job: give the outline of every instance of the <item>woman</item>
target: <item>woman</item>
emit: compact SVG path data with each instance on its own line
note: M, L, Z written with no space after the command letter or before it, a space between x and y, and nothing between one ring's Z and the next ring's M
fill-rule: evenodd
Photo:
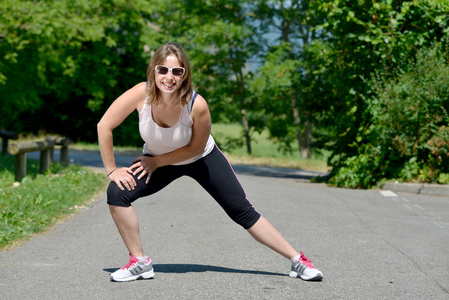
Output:
M157 50L153 57L147 70L147 82L139 83L115 100L98 124L98 136L101 154L106 171L111 182L107 191L108 203L112 217L129 252L130 260L128 264L110 275L112 281L129 281L141 278L150 278L154 276L151 259L145 255L140 238L138 219L131 203L137 199L157 192L174 180L185 175L192 177L202 185L234 221L243 227L258 241L292 261L291 277L299 277L305 280L321 280L323 276L302 253L298 253L276 230L268 221L257 212L248 200L228 161L217 147L210 133L211 121L208 106L204 98L193 91L189 61L181 47L173 43L168 43ZM144 155L137 158L129 168L116 168L113 152L113 129L122 123L135 109L139 112L139 130L145 143L143 149Z

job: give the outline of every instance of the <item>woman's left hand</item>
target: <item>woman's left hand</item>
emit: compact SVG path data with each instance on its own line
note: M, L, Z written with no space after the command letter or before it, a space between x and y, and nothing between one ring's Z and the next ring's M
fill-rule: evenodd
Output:
M156 159L153 157L145 156L141 156L136 158L133 162L133 165L129 168L133 171L133 175L140 174L137 179L139 180L145 176L147 174L147 178L145 182L148 183L150 180L152 174L157 168Z

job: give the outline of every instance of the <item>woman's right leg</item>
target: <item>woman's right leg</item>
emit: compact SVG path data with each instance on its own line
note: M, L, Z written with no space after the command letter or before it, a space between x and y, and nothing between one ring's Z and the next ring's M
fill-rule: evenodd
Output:
M134 209L132 206L127 207L123 207L119 206L109 205L110 212L112 217L121 236L131 256L144 257L144 253L143 248L141 241L138 218Z
M107 193L110 212L120 234L130 254L130 260L128 264L122 268L110 274L111 281L128 281L135 280L139 278L151 279L154 275L151 259L145 256L142 245L137 215L131 203L141 197L148 196L155 193L164 187L178 177L175 171L168 167L163 167L154 172L149 183L145 183L145 177L138 181L136 174L135 178L137 185L134 190L130 191L126 190L120 190L114 182L110 183Z
M167 166L158 169L153 173L150 182L147 184L145 183L146 177L139 180L137 179L138 174L134 176L137 184L134 190L128 191L119 189L114 181L110 183L107 192L108 202L111 215L122 238L130 254L137 257L143 257L144 253L140 235L139 224L136 212L130 204L139 198L151 195L165 187L171 182L180 176L177 171L177 169L171 166Z
M127 265L110 274L110 279L113 281L130 281L142 278L146 279L155 277L151 259L145 256L141 242L137 216L132 206L124 207L109 205L110 211L122 238L129 252L130 260Z

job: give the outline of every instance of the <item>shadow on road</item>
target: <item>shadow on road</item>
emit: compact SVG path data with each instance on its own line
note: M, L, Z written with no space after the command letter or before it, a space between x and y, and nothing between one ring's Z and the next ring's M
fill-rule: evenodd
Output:
M154 271L158 273L189 273L212 272L229 273L252 274L258 275L281 276L287 276L286 274L280 273L250 270L245 270L229 268L216 266L195 264L153 264ZM111 273L114 272L119 268L107 268L103 271Z

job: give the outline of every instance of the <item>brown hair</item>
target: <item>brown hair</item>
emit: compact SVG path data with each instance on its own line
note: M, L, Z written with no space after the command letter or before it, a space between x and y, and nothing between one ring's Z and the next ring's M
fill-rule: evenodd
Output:
M156 65L161 65L166 58L171 55L175 55L183 68L185 68L185 73L183 76L183 81L181 86L178 91L178 96L182 105L186 104L192 96L193 90L192 84L190 64L188 59L182 47L175 43L167 43L158 49L153 56L147 69L147 77L148 83L147 96L150 104L156 103L160 95L160 92L155 83L155 69Z

